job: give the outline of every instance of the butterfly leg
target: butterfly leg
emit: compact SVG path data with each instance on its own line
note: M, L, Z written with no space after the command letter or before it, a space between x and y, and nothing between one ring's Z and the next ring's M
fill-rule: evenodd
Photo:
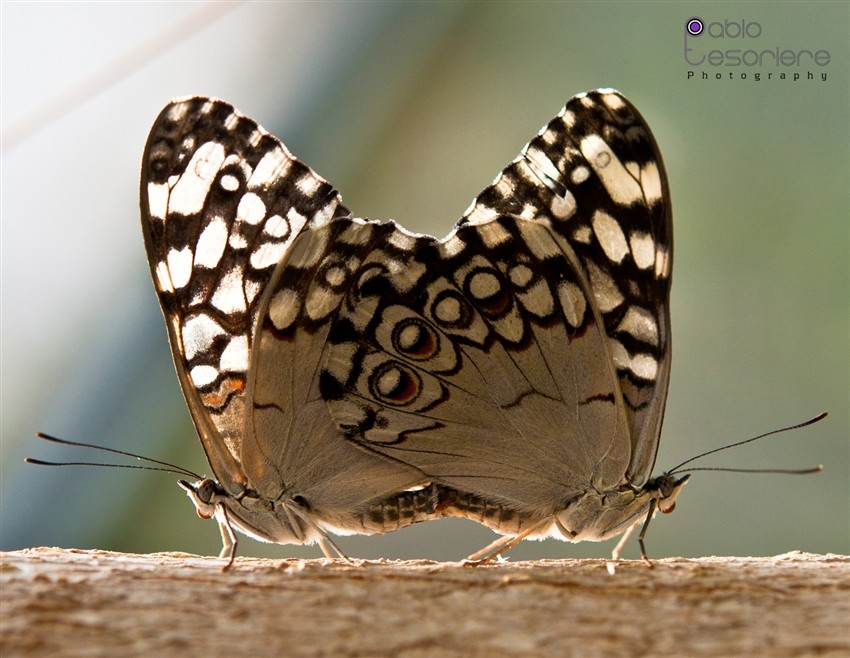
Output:
M654 515L657 504L657 500L653 498L650 503L646 518L641 531L638 537L638 539L642 560L650 567L654 566L647 555L645 548L644 539L650 522Z
M328 559L333 559L338 557L346 561L351 562L351 559L345 554L341 550L325 532L320 529L321 534L317 541L324 555Z
M228 517L226 509L223 505L218 507L223 515L219 520L219 528L222 540L222 548L219 555L220 559L228 558L227 563L222 567L222 571L226 571L233 565L238 544L238 540L233 530Z
M637 522L629 526L624 533L613 550L612 549L611 559L606 563L606 567L610 575L614 575L615 573L616 565L619 560L621 553L637 524Z
M615 547L612 551L612 556L606 565L609 574L614 575L617 561L618 563L623 548L640 521L638 520L627 528ZM651 568L653 565L647 556L644 543L644 539L649 523L653 516L656 506L656 500L652 498L643 525L641 532L638 538L642 560Z
M551 521L551 519L547 518L531 526L516 536L503 536L480 550L467 557L463 564L466 566L476 566L485 564L518 544L524 539Z

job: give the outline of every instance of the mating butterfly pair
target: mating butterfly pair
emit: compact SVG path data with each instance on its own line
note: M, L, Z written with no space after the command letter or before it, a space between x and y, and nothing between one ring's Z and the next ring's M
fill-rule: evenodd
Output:
M152 128L142 163L141 208L148 257L165 317L178 376L215 478L182 483L202 516L217 517L224 542L222 556L234 556L234 528L262 540L281 543L318 542L329 556L330 534L381 533L440 516L470 517L505 535L481 554L494 554L525 536L598 541L621 534L659 509L669 512L687 476L650 478L658 446L670 369L669 295L672 260L672 230L669 195L660 154L648 127L633 106L615 90L598 90L575 96L473 202L449 235L441 240L407 231L397 224L356 219L342 203L339 193L254 122L224 102L205 98L177 100L165 108Z

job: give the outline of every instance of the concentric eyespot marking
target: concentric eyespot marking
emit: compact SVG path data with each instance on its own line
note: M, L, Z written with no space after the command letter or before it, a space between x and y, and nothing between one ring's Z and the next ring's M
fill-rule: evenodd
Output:
M387 361L376 368L369 377L369 390L375 398L393 406L407 406L416 400L422 388L422 382L420 376L411 368L397 361Z
M319 282L335 293L341 292L346 288L354 269L351 264L341 260L328 260L320 267L315 276L315 281Z
M511 298L508 294L501 278L497 270L490 268L481 268L472 271L465 279L463 284L464 290L468 297L474 301L481 312L490 317L499 317L505 314L511 307Z
M454 290L446 289L436 295L431 305L431 314L434 320L442 327L448 329L466 329L471 325L474 313L467 300Z
M399 322L393 327L391 340L396 351L405 356L417 360L424 360L430 358L439 351L440 338L427 324L416 318L408 318Z

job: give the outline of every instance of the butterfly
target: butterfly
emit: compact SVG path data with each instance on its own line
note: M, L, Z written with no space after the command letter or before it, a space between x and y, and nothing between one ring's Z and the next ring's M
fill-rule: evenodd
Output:
M670 370L669 296L672 261L672 224L668 186L659 150L645 120L618 91L601 89L574 96L475 200L445 239L412 233L396 223L358 219L343 205L338 192L253 121L222 101L198 97L172 101L154 122L143 157L141 185L142 222L148 258L165 319L180 384L215 478L182 483L201 516L219 520L226 557L236 549L232 527L262 540L283 543L318 542L329 556L330 533L378 533L446 515L475 519L505 536L487 548L497 552L526 536L598 541L622 534L657 510L671 511L687 476L651 476L661 429Z

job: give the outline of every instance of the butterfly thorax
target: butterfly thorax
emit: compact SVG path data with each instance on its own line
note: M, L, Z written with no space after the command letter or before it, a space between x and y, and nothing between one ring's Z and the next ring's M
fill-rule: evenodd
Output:
M613 491L602 492L591 490L585 492L571 502L554 517L554 529L569 541L603 541L621 534L637 522L641 521L656 510L666 513L672 512L675 507L675 500L689 476L678 478L665 474L650 479L642 488L636 488L630 484L626 484Z
M199 516L205 519L214 518L221 524L231 525L246 534L261 541L279 543L315 543L323 534L312 520L309 504L295 497L283 497L277 500L271 500L250 489L244 489L236 494L229 493L215 480L204 478L192 483L179 481L180 486L185 489L196 508Z

